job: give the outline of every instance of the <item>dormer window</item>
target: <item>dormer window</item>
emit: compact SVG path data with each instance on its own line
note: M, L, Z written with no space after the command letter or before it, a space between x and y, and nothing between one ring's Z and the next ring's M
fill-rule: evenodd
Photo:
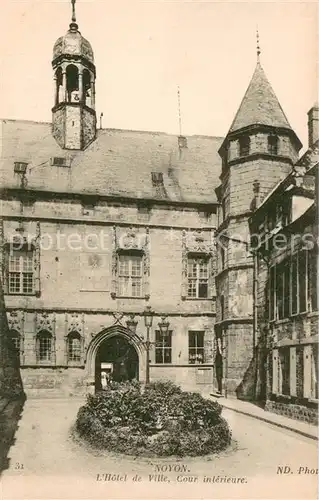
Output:
M161 172L152 172L152 183L154 187L161 186L163 185L163 173Z
M239 156L242 157L249 155L250 151L250 137L248 136L244 136L239 139Z
M53 166L64 167L68 167L70 166L70 162L68 158L64 157L52 157L50 161L51 165Z
M24 162L14 162L14 172L17 173L21 174L25 174L27 169L28 163Z
M268 137L268 153L272 155L278 155L278 137L275 135L271 135L269 136Z
M163 178L163 173L161 172L153 172L151 173L152 177L152 184L156 191L156 197L161 198L166 198L167 194L165 188Z

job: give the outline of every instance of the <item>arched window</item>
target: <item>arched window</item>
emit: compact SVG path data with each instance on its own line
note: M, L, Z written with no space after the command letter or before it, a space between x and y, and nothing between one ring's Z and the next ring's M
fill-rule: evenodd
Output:
M51 361L52 355L52 336L50 332L43 330L45 331L40 331L37 336L36 348L37 356L37 361Z
M239 156L241 157L249 155L250 151L250 137L248 136L244 136L239 139Z
M274 155L278 155L278 145L279 141L277 136L275 135L271 135L269 136L268 137L268 153Z
M64 101L63 81L62 69L59 67L56 72L55 74L56 84L56 90L55 103L56 105Z
M12 343L13 346L16 351L18 356L19 356L20 352L20 348L21 340L19 332L15 330L10 330L10 336Z
M73 361L80 362L81 360L81 338L80 334L76 331L72 331L68 336L67 341L67 353L68 361Z
M92 97L91 80L91 76L89 71L85 69L83 72L83 96L84 94L83 100L86 106L92 107Z
M67 90L67 101L70 102L78 102L80 98L79 95L79 73L78 68L74 65L70 64L72 65L67 66L66 72Z

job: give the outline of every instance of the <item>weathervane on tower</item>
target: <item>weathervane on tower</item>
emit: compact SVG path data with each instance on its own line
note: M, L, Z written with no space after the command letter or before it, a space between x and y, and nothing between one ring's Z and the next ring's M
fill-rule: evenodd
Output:
M260 47L260 43L258 27L257 25L256 32L257 49L257 60L259 63L260 59L261 50Z

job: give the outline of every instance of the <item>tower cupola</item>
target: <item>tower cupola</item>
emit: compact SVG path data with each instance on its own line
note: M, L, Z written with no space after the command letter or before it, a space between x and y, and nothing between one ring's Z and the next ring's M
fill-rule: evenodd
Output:
M95 88L96 71L94 63L94 54L90 43L81 34L76 20L75 7L76 0L71 0L72 8L72 20L66 34L58 39L54 45L52 64L54 75L54 105L52 110L53 116L53 135L60 146L66 149L82 150L95 139L96 133Z

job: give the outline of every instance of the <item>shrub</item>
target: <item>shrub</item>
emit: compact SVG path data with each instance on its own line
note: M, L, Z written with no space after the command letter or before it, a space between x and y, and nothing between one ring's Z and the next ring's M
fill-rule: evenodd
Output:
M171 382L157 382L148 385L143 392L139 383L127 383L111 385L107 390L88 396L86 405L80 408L77 418L76 427L78 433L96 447L132 454L140 454L153 456L190 455L195 456L220 451L230 444L231 434L227 423L221 416L221 406L216 402L204 399L200 394L185 392Z

